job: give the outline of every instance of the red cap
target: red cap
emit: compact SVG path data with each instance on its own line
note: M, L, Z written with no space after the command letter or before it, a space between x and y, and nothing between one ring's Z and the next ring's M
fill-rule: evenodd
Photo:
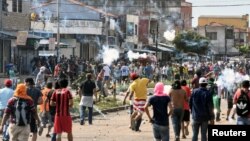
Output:
M6 87L7 86L8 87L12 86L12 81L9 79L5 79L4 83Z
M131 73L130 76L131 79L134 80L138 78L138 75L135 73Z

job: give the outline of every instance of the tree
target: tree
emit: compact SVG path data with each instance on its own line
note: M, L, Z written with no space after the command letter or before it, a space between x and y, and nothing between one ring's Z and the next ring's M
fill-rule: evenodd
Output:
M202 36L195 32L189 31L187 32L179 33L175 38L173 41L173 42L178 50L185 52L193 52L199 54L206 54L209 49L209 40L206 38Z
M249 46L245 45L244 46L240 46L239 49L240 52L244 54L248 54L249 52Z

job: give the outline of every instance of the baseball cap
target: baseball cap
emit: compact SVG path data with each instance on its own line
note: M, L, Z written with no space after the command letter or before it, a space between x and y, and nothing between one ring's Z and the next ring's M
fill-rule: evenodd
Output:
M205 77L201 77L199 80L199 84L207 84L208 83L206 78Z
M6 85L7 87L12 86L12 81L9 79L5 79L4 83L5 87Z
M131 79L134 80L138 78L139 76L135 73L131 73L130 76Z

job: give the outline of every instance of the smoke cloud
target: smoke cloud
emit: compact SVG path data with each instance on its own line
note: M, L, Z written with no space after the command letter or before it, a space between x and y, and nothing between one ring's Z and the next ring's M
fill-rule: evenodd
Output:
M100 57L103 58L103 63L109 65L111 65L113 61L116 61L119 57L119 50L118 50L114 48L110 48L107 46L103 46L103 49Z
M135 53L133 51L129 50L127 54L128 57L130 61L134 61L132 60L142 58L147 58L147 54L145 53L141 54L137 53L139 52Z

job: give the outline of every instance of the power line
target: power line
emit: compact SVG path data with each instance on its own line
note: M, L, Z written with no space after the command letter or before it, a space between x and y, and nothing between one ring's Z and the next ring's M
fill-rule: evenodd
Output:
M182 6L185 7L237 7L246 6L250 6L250 2L249 4L224 4L208 5L198 5L186 6ZM138 5L107 5L107 8L118 7L143 7L141 8L145 7L141 5L136 6ZM182 7L180 6L167 6L167 5L163 7L162 6L158 6L158 8L171 8ZM91 6L99 8L104 6L102 5L88 5L86 6ZM63 5L77 5L77 4L61 3ZM145 6L148 8L155 8L155 6ZM45 6L40 6L42 7L37 6L37 8L41 8L49 6L47 5ZM52 3L48 5L56 4L57 3ZM83 5L82 7L84 7Z

